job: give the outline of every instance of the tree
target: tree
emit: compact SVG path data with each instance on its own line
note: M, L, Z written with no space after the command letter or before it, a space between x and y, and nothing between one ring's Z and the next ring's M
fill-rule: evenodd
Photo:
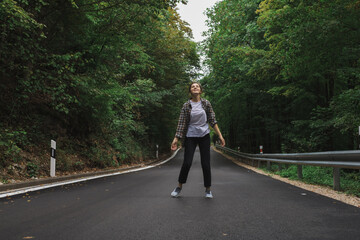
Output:
M47 144L49 139L59 139L60 148L68 150L63 153L82 152L84 157L91 159L89 164L103 167L120 163L125 160L140 159L153 156L152 147L158 142L164 151L169 149L171 138L169 129L175 130L175 122L173 116L178 114L180 94L178 90L193 77L193 69L198 67L198 56L196 52L196 44L190 39L191 31L174 10L178 0L160 1L156 0L94 1L87 0L47 1L5 0L0 5L1 46L0 73L1 79L0 88L4 94L0 96L1 128L25 137L15 145L24 150ZM2 130L0 142L5 142L0 149L3 153L10 147L9 134ZM30 144L20 144L26 141Z
M338 0L325 1L291 1L275 0L253 1L225 1L219 3L208 12L210 29L205 44L211 73L203 79L208 88L209 95L217 109L221 125L230 146L239 146L246 151L257 152L260 144L269 152L286 151L314 151L352 148L354 140L351 133L347 132L350 128L344 125L343 119L335 110L342 106L339 99L353 99L357 91L347 91L358 86L359 72L359 5L357 1L348 0L339 4ZM358 104L354 102L350 108L355 108Z

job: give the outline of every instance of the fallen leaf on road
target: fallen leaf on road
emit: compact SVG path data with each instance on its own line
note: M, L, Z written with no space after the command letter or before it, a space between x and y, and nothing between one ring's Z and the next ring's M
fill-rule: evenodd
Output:
M28 237L23 237L23 239L34 239L36 237L30 236L26 236Z

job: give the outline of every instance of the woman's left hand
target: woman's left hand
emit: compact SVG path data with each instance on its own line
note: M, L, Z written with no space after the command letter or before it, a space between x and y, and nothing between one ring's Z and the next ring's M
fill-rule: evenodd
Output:
M221 136L220 135L219 139L221 143L221 146L224 147L225 145L225 141L223 137Z
M219 137L219 139L221 142L221 146L224 147L225 145L225 141L222 135L218 126L218 124L215 124L214 127L213 127L216 133Z

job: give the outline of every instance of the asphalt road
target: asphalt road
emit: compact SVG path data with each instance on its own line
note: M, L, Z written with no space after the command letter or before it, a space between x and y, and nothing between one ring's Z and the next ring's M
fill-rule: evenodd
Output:
M239 167L218 153L211 150L214 199L205 199L199 153L197 149L188 180L179 198L171 198L170 194L176 185L184 151L179 152L175 158L166 164L147 170L60 187L45 190L0 200L0 240L25 239L63 240L92 239L257 239L360 239L360 209L298 188Z

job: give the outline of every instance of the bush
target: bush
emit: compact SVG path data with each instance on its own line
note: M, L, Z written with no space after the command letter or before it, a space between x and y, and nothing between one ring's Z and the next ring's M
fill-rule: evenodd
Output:
M10 162L16 162L20 160L20 158L19 154L21 150L20 146L25 144L26 142L26 132L24 131L14 131L7 129L3 129L5 130L0 131L0 167L6 167L6 165Z
M28 177L33 178L33 177L37 177L38 175L39 167L36 163L30 162L28 164L27 162L26 172L27 170Z
M303 166L303 177L302 181L311 184L323 185L324 186L333 187L333 168L331 167L307 166ZM357 170L340 170L340 180L341 188L344 192L355 195L360 197L360 172ZM288 178L292 180L299 180L297 174L297 165L291 165L287 167L282 169L282 171L278 172L278 164L272 164L271 170L276 174L280 175L282 177ZM265 171L267 171L266 168L261 168Z

